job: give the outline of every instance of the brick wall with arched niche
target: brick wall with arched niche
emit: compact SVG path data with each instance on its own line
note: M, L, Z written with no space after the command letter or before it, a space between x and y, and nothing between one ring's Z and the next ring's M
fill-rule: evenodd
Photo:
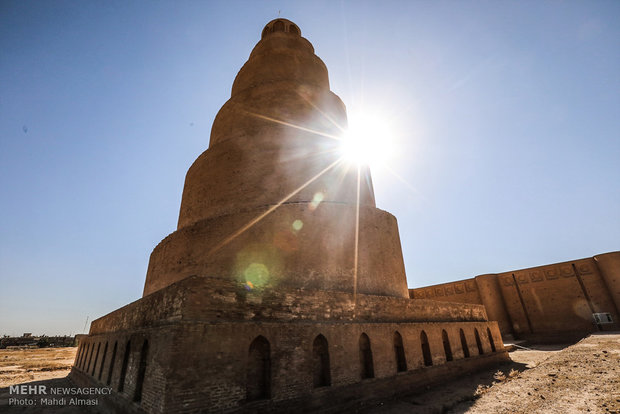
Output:
M410 323L388 324L344 323L288 325L283 330L283 325L275 323L236 325L223 323L214 325L189 324L152 337L141 335L93 335L80 344L74 368L94 383L113 387L116 397L140 406L156 407L160 404L159 397L179 386L180 379L167 373L166 380L155 367L165 365L166 361L153 361L158 355L150 350L169 345L172 338L184 338L176 345L172 356L176 373L201 371L191 400L203 407L212 404L237 404L239 400L252 407L302 395L310 396L319 391L323 393L343 387L362 383L372 378L385 379L401 375L413 374L418 370L434 369L448 363L457 363L468 356L472 359L492 356L499 351L504 352L496 322L455 322L451 323ZM224 396L220 391L224 387L233 392ZM96 358L98 348L101 354Z

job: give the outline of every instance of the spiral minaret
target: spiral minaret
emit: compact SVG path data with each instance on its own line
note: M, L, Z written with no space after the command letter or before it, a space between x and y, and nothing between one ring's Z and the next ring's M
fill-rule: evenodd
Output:
M231 97L222 107L214 120L208 149L199 156L187 172L177 229L157 246L151 255L144 291L144 296L192 275L236 280L251 289L283 287L351 292L402 297L408 297L404 268L396 220L392 215L376 208L369 169L343 162L339 148L339 140L347 126L346 109L339 97L330 91L327 68L295 24L285 19L276 19L266 25L260 40L237 75L232 88Z

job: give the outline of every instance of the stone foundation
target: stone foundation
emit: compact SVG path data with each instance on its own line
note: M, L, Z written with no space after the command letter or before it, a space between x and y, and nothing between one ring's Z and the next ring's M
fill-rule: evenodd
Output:
M326 406L333 410L368 399L385 398L439 381L507 359L497 323L487 321L483 306L469 306L366 295L299 290L249 291L241 284L211 278L194 276L163 289L93 322L90 335L80 345L71 375L76 383L86 386L109 386L114 389L113 400L106 403L110 412L280 412L325 410Z

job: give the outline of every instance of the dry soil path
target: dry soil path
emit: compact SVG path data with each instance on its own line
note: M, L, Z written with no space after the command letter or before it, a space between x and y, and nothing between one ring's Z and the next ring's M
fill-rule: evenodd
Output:
M509 353L513 362L492 370L488 370L441 386L428 389L424 393L375 404L357 412L361 414L476 414L503 413L507 414L556 413L560 414L583 413L620 413L620 332L604 334L595 334L571 346L532 346L530 350L519 350Z

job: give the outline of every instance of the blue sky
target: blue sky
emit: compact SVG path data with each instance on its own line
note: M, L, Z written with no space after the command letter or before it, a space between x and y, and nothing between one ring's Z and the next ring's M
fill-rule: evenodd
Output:
M280 14L298 24L330 71L331 87L352 113L378 109L389 115L399 140L398 157L389 163L407 185L380 167L373 171L377 206L397 216L410 288L582 257L620 249L620 5L618 1L470 1L466 2L256 1L108 1L1 1L0 16L0 334L65 334L82 332L86 318L96 318L141 297L149 254L157 243L176 228L184 175L195 158L207 148L212 119L230 94L233 79L259 38L263 25Z

